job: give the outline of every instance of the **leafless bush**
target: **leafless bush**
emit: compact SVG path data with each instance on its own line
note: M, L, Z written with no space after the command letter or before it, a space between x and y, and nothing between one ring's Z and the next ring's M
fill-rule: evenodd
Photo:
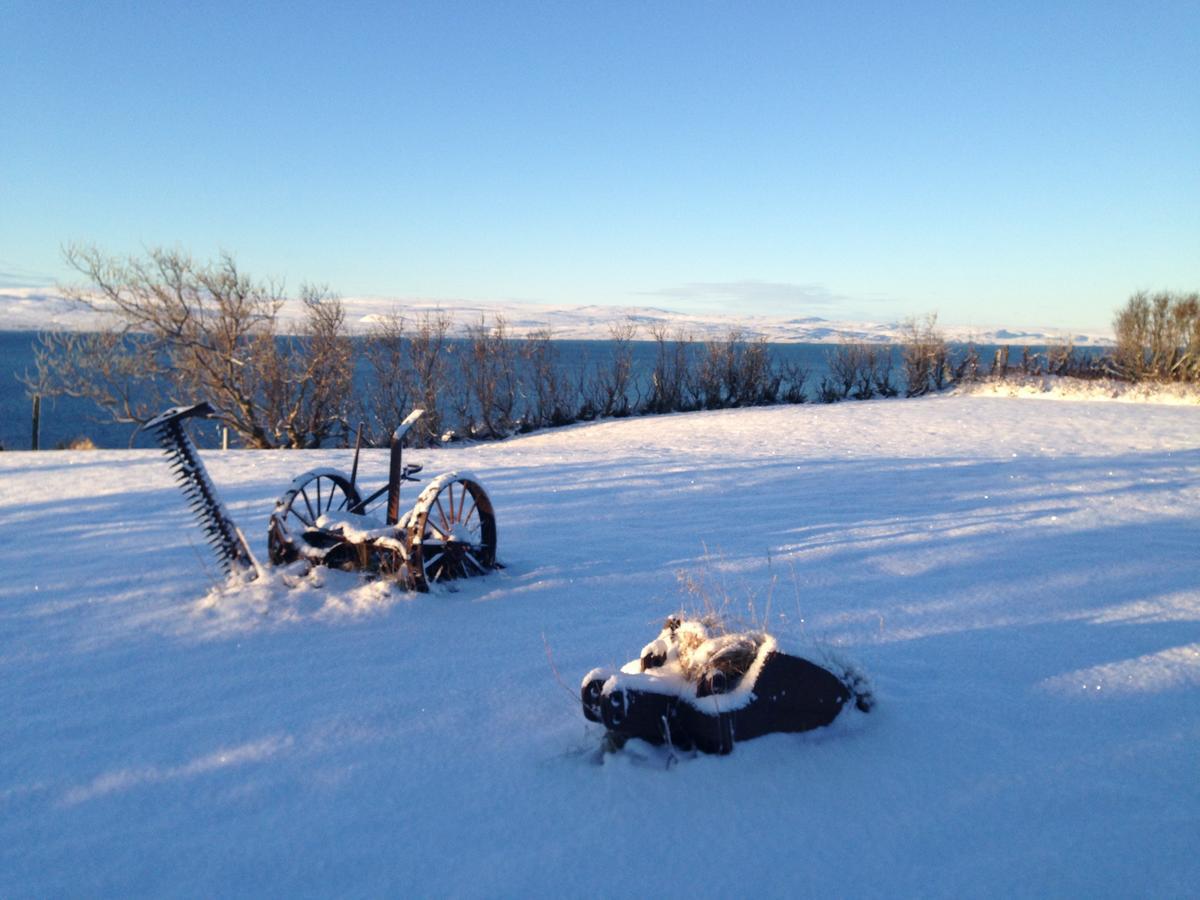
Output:
M93 400L117 422L143 423L169 403L191 403L205 398L220 410L220 420L252 448L317 446L344 424L352 362L341 301L323 288L302 287L306 319L302 335L286 338L277 333L277 316L284 299L279 287L251 279L227 253L214 263L198 263L181 251L153 249L144 258L107 256L95 248L73 247L65 251L66 261L88 281L87 286L64 289L65 296L104 315L107 325L99 334L41 334L35 352L36 372L25 383L44 395L68 395Z
M696 397L703 408L710 409L718 409L724 406L725 386L725 375L728 364L729 346L726 341L716 340L707 340L699 347L699 355L692 381Z
M350 340L346 333L344 307L327 289L307 286L302 289L302 300L306 313L300 339L287 338L270 342L278 358L268 369L267 394L271 399L270 406L283 412L281 424L289 447L318 447L340 426L344 439L349 430L346 415L353 392L354 355Z
M527 430L536 428L562 426L576 421L576 391L573 381L564 374L558 360L557 349L550 329L541 329L528 333L521 352L528 364L527 406L523 426Z
M825 355L830 374L819 390L819 398L824 402L832 402L850 397L861 401L877 396L894 397L898 392L893 380L893 367L890 347L845 340Z
M827 404L839 402L847 396L843 393L841 384L830 376L827 375L822 377L817 388L816 398L818 402Z
M777 402L784 376L774 366L765 338L748 339L741 330L734 328L720 338L707 341L701 346L693 377L693 393L699 405L709 409L761 405Z
M650 334L656 345L656 358L650 377L649 394L641 410L647 413L663 413L679 411L695 407L692 397L696 395L697 389L688 385L691 380L690 363L690 352L693 343L692 338L680 329L672 334L665 324L657 324L649 327Z
M805 391L805 384L810 374L810 369L797 363L785 362L780 367L783 387L781 389L780 398L783 402L791 404L798 404L806 402L808 398Z
M731 348L729 374L727 381L727 390L733 406L767 405L777 402L782 384L782 374L774 367L766 339L761 337L750 340L735 339L732 333L730 339Z
M897 397L899 389L895 381L892 347L888 345L874 348L875 355L872 378L875 392L879 396L887 398Z
M636 322L628 321L610 325L609 332L612 349L610 365L600 368L595 379L594 399L592 405L597 415L604 417L627 417L632 411L630 395L633 377L632 342L637 332Z
M160 349L145 336L133 335L114 330L93 333L47 332L39 334L34 345L34 371L22 379L29 393L47 397L68 396L90 400L107 413L111 420L119 423L140 424L174 402L169 377L169 361L160 357Z
M364 340L364 353L371 375L371 389L364 392L360 399L362 406L361 413L367 426L365 441L378 446L386 445L391 432L408 414L413 406L409 390L412 381L404 374L409 361L404 338L405 333L404 320L399 314L393 313L373 322Z
M515 408L518 394L517 343L510 338L504 317L497 315L490 328L482 321L467 328L464 350L459 360L463 389L460 395L459 420L468 435L474 438L493 439L510 435L515 429Z
M827 380L823 380L820 392L823 397L836 395L837 400L845 399L849 396L855 384L860 366L860 358L863 344L843 341L830 350L826 352L826 363L829 373ZM832 402L824 399L823 402Z
M1200 381L1200 293L1180 294L1162 291L1152 296L1140 291L1132 297L1113 319L1116 342L1114 361L1117 372L1132 380Z
M416 320L407 338L408 363L401 370L404 391L414 405L425 411L410 433L412 443L417 446L429 446L438 443L447 427L445 416L447 409L454 406L448 399L451 388L451 367L448 338L451 321L444 311L422 313Z
M1070 375L1075 367L1075 349L1071 340L1068 338L1064 341L1048 345L1046 352L1046 374L1060 376Z
M873 379L875 362L873 349L864 343L851 341L843 341L826 354L827 365L830 371L829 382L826 386L825 393L836 391L839 400L853 396L857 399L870 399L874 393Z
M954 367L954 381L972 383L981 380L982 376L981 360L975 343L971 341L967 345L961 360Z
M932 390L941 390L948 382L948 347L943 335L937 327L937 314L931 314L920 320L913 318L906 321L902 329L902 357L906 386L906 395L910 397L923 395Z

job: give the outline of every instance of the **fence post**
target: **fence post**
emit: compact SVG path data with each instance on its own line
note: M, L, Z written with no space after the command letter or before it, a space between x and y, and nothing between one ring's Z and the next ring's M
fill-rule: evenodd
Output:
M40 394L34 394L32 401L32 429L31 450L35 451L39 450L40 434L41 400Z

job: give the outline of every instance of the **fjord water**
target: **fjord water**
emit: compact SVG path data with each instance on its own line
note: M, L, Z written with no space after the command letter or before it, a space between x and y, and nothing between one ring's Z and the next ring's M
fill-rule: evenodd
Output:
M32 401L20 377L34 371L35 331L0 331L0 447L10 450L30 449L32 432ZM114 423L90 401L68 397L42 398L40 446L48 449L85 436L99 448L123 448L128 446L151 447L154 442L145 434L134 436L134 425ZM577 384L582 376L611 367L615 345L611 341L556 340L558 364L570 381ZM811 401L823 376L828 374L828 356L837 345L827 344L768 344L774 365L797 365L809 371L804 388ZM648 340L632 343L633 379L643 397L656 354L656 345ZM354 389L362 397L372 390L372 378L368 366L360 353ZM215 446L220 442L216 428L200 426L195 433L199 446ZM450 342L451 372L458 373L461 341ZM894 383L902 383L898 347L893 347ZM978 350L985 366L989 365L996 347L979 345ZM1019 348L1014 348L1016 361L1019 357Z
M29 449L31 441L31 400L19 376L34 372L35 331L0 332L0 446L10 450ZM39 446L46 449L85 435L101 448L123 448L128 447L135 428L131 425L113 423L90 401L67 397L43 398ZM611 365L614 345L611 341L555 341L559 366L576 382L581 374ZM810 369L805 388L811 398L820 379L827 371L826 356L832 346L819 344L772 344L769 349L776 364L793 363ZM644 386L655 359L655 343L646 341L632 343L634 378ZM363 395L372 389L370 371L361 357L355 379L356 391ZM196 435L200 446L214 446L218 439L214 429ZM458 372L457 350L461 342L451 342L451 370ZM154 444L146 435L138 435L133 446L148 447Z

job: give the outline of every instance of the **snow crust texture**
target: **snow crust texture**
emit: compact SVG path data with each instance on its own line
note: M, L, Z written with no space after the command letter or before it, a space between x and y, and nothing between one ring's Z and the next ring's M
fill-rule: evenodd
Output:
M1194 896L1200 868L1200 407L955 395L928 399L730 411L615 421L418 454L426 472L472 469L495 502L504 571L419 596L342 572L281 570L250 584L225 584L157 451L0 453L0 896L717 896ZM619 754L600 753L602 727L582 721L576 685L597 663L615 671L671 613L708 608L795 643L847 655L870 673L879 706L814 732L749 740L728 757L676 755L632 741ZM349 468L349 451L202 453L226 507L263 558L267 516L295 473L322 466ZM365 451L359 479L370 490L386 479L387 452Z

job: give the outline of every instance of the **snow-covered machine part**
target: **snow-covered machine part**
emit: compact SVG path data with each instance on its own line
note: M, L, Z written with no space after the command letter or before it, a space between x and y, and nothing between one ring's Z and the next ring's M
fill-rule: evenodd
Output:
M395 525L399 518L400 483L409 478L402 465L403 440L407 432L424 413L424 408L415 408L395 430L390 440L390 457L386 515L388 525Z
M214 416L215 411L207 401L195 405L170 408L149 421L142 427L151 431L169 459L172 470L210 545L227 575L237 571L256 575L260 568L243 534L230 517L220 499L195 446L184 427L184 420L194 417L207 418Z
M402 463L402 439L424 411L416 408L392 434L388 484L363 497L356 485L361 438L361 426L350 475L333 468L314 469L295 478L276 504L268 522L267 549L272 565L288 565L299 562L386 577L411 590L426 591L432 584L485 575L501 566L496 557L497 528L493 506L481 484L468 472L447 472L433 479L420 494L412 509L399 513L401 483L416 481L422 465ZM165 451L187 499L227 574L241 570L256 575L262 571L243 535L227 513L183 424L188 417L213 417L214 409L207 402L168 409L142 427L151 429ZM386 520L381 522L368 512L370 505L386 496Z
M584 717L605 725L611 745L619 747L632 737L651 743L720 754L731 753L735 743L773 732L801 732L829 725L849 704L866 713L875 704L871 690L864 676L832 657L783 651L774 637L761 631L723 632L715 619L683 619L671 616L657 638L619 672L598 668L585 675L580 689Z

